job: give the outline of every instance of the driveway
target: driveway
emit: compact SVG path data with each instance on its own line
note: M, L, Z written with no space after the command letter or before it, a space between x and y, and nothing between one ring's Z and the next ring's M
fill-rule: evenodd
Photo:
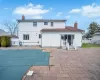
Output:
M50 65L52 65L51 67L45 66L34 66L29 70L33 70L35 73L34 72L33 76L29 77L27 76L25 80L100 80L100 48L88 48L84 49L79 49L75 51L76 50L70 51L63 50L57 49L52 51L50 59Z

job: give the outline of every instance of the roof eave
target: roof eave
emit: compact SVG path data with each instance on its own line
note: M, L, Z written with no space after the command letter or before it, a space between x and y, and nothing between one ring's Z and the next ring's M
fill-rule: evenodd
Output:
M35 21L35 19L33 20L29 19L31 20L25 19L27 20L17 20L17 22L34 22L34 21L38 22L42 22L46 21L50 22L54 21L52 22L66 22L68 20L51 20L47 19L49 20L45 20L39 19L41 20L36 19Z
M84 32L82 31L50 31L46 30L48 31L41 30L41 32Z

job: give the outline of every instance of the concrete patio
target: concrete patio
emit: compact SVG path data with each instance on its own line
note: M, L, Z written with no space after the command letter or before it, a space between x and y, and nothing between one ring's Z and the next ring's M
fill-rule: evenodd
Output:
M75 51L76 50L70 51L63 50L57 49L53 50L50 54L51 55L50 60L50 65L52 65L51 67L45 66L34 66L29 69L32 70L35 72L32 76L28 76L22 79L25 80L100 80L100 48L88 48L86 49L79 49Z

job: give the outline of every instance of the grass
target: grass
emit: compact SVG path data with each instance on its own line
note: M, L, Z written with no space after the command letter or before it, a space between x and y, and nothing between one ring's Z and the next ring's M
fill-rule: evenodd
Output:
M96 47L100 47L100 44L93 44L87 43L83 43L82 46L82 48L91 48Z

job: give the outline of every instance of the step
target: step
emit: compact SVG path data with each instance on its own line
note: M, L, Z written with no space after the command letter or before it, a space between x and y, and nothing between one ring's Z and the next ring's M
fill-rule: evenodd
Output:
M70 51L74 51L76 49L69 49Z

